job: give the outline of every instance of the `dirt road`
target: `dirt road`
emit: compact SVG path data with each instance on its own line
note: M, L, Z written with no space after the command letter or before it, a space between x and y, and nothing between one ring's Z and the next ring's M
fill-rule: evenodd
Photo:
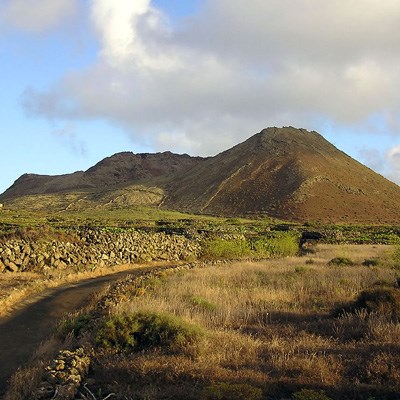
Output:
M41 342L50 334L55 325L56 321L62 317L65 313L74 311L84 305L89 296L98 291L110 282L120 279L128 275L141 276L156 268L150 267L148 268L134 269L92 279L83 281L75 284L45 292L42 297L35 302L17 311L10 317L4 320L0 321L0 398L4 395L7 385L7 381L15 370L27 363Z

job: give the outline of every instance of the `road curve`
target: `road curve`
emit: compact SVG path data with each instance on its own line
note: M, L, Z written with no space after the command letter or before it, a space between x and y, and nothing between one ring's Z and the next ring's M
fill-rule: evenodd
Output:
M65 313L73 311L83 306L90 295L102 289L105 285L128 275L140 276L156 269L160 269L160 266L128 270L113 274L90 279L47 291L35 302L13 313L10 317L0 321L0 398L5 394L7 383L12 374L21 366L28 362L38 347L51 333L57 320L61 318Z

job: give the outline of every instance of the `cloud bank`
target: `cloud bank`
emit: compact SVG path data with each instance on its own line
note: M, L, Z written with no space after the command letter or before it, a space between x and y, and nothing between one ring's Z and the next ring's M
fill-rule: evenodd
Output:
M159 150L171 149L204 155L213 154L267 126L290 125L318 130L325 122L362 129L378 119L383 132L400 136L400 100L398 67L400 63L399 40L400 1L357 0L324 2L320 0L206 0L198 13L183 19L176 25L148 0L127 1L91 0L91 22L100 43L97 62L85 70L72 72L44 92L29 87L23 95L23 106L28 113L52 119L69 120L104 119L125 129L134 140ZM58 7L47 20L55 21L65 6L64 14L72 11L66 6L74 2L58 0ZM42 5L56 0L39 0ZM16 5L24 2L15 0Z
M78 0L5 0L0 6L0 24L11 28L15 28L22 31L34 33L42 33L55 28L69 18L75 16L78 11Z

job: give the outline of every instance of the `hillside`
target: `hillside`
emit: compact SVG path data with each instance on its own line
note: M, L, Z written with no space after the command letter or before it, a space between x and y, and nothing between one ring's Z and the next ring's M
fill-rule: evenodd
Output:
M105 159L86 171L58 176L23 175L0 197L0 201L17 208L64 210L92 208L127 208L137 205L151 205L173 210L227 216L255 216L266 215L284 220L301 221L380 223L399 223L400 187L384 178L340 151L316 132L287 127L283 128L267 128L230 149L210 158L191 157L168 152L151 154L120 153Z
M194 167L189 174L183 174L168 187L169 196L164 206L195 212L228 215L251 215L264 214L278 218L299 221L367 222L376 223L399 221L400 201L400 187L384 178L340 151L317 133L290 127L286 128L268 128L253 136L244 142Z
M150 154L146 153L136 154L129 152L122 152L106 158L87 170L58 176L48 176L32 174L25 174L15 181L13 185L0 196L1 201L7 203L10 208L47 211L83 210L97 208L128 208L132 206L158 206L162 201L165 195L163 188L167 182L174 178L175 174L191 168L206 159L185 155L180 155L169 152Z

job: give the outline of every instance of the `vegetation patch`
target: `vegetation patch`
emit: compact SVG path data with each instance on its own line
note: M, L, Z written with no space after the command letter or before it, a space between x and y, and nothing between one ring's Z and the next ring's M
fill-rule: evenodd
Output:
M72 333L76 337L88 326L92 319L92 317L88 314L79 314L69 318L63 319L59 321L56 327L56 333L64 339L68 334Z
M379 265L380 263L381 262L377 259L365 259L362 263L362 265L369 267L375 267Z
M246 238L237 239L217 238L210 239L202 241L202 257L209 259L230 259L253 258L259 258L282 257L295 256L299 250L299 244L298 235L290 233L275 232L270 236L261 236L259 235L255 238L246 239Z
M215 311L217 308L217 306L203 297L199 296L196 296L192 295L194 296L189 296L188 299L189 304L200 310L207 311Z
M277 257L283 257L294 256L298 253L299 249L299 239L298 235L290 233L285 233L277 232L271 237L262 237L257 239L253 242L253 246L255 254L260 256Z
M96 341L102 347L119 351L139 351L154 348L158 348L174 352L186 352L188 349L193 350L193 346L197 345L204 333L200 328L192 324L187 323L180 318L170 314L144 311L140 311L132 314L114 315L104 320L101 327L97 332Z
M353 310L365 309L369 313L376 313L387 317L393 320L400 321L400 289L392 287L376 287L374 288L362 291L355 302L352 306Z
M335 257L329 261L328 265L339 266L353 266L354 264L354 262L350 259L346 257Z
M202 242L202 257L209 259L237 259L245 257L249 257L251 254L251 249L249 243L244 239L231 239L229 240L221 238L216 238L214 239L206 240Z

